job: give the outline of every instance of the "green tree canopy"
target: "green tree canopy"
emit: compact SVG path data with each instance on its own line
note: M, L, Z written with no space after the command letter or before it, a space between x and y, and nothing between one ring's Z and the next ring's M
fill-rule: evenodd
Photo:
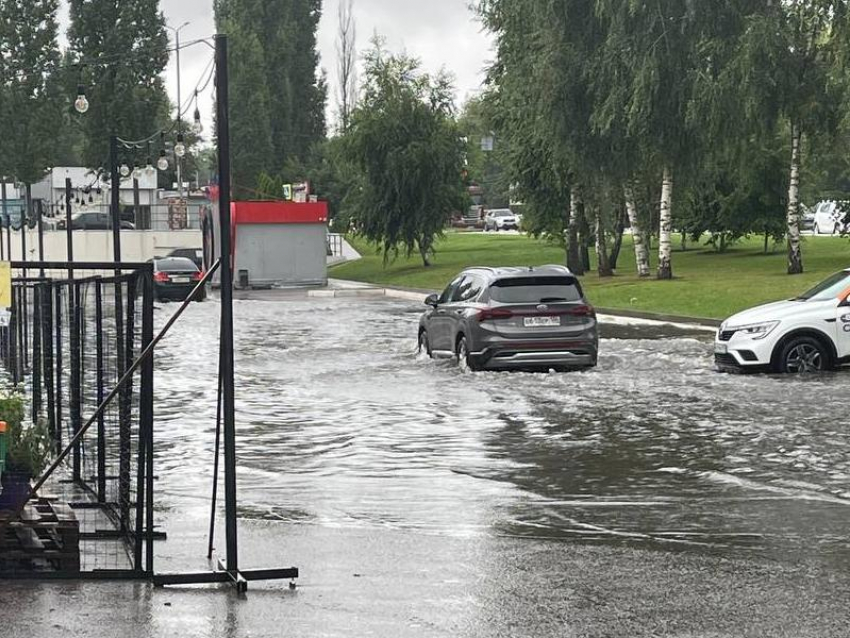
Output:
M407 257L418 252L427 267L437 238L441 234L453 213L463 209L467 203L462 176L465 145L454 118L452 81L443 73L433 76L423 73L418 61L405 55L389 55L378 41L365 57L365 79L362 99L353 113L347 140L347 155L362 174L362 190L353 193L351 215L359 232L379 245L386 260L402 251Z
M278 175L291 160L307 161L313 146L324 140L326 132L325 111L327 92L324 76L319 70L319 57L317 49L317 31L321 13L321 0L215 0L216 21L219 31L230 35L231 113L231 128L234 181L237 193L250 194L256 190L260 174Z
M0 176L13 176L22 183L31 184L39 180L54 161L55 140L62 121L61 99L57 75L60 58L57 41L57 20L58 0L16 0L0 2Z
M79 65L81 82L86 88L91 110L78 121L85 135L83 158L87 166L94 169L104 167L108 160L109 138L112 133L128 139L146 138L160 128L168 110L168 97L161 77L169 59L168 42L164 17L159 8L159 0L69 0L71 22L68 38L74 64Z

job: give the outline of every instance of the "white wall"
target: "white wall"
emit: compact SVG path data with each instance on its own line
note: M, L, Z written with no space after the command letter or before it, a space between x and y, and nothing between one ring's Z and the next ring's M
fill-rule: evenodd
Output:
M143 262L154 257L164 256L176 248L202 248L202 236L200 230L185 230L181 231L121 231L122 262ZM74 260L80 262L113 262L112 232L108 231L96 231L88 230L73 232L74 250ZM65 231L44 231L44 261L67 261L67 237ZM38 235L36 230L28 230L27 235L27 261L34 261L38 260ZM11 240L12 248L12 261L21 260L21 231L13 231ZM2 238L4 253L7 245L7 229L3 229Z

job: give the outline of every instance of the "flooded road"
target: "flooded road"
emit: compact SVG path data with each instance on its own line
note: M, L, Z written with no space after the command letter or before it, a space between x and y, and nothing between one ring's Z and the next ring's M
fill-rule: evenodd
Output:
M671 328L657 329L617 322L604 327L599 369L572 374L462 373L449 362L436 362L415 355L419 305L385 300L310 299L281 302L237 301L235 307L239 486L241 517L336 528L386 528L447 537L522 537L633 545L672 551L706 552L818 564L829 569L850 567L850 439L846 398L850 373L838 373L810 379L723 375L713 372L710 333ZM158 356L156 387L158 500L166 507L181 511L208 508L215 424L218 304L213 301L193 306L165 341ZM164 305L156 313L162 325L176 307Z

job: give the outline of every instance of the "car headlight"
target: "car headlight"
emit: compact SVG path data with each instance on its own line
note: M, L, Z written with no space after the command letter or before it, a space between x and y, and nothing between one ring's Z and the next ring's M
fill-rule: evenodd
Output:
M773 332L780 322L778 321L766 322L746 325L726 328L728 330L732 330L735 332L741 332L757 340L766 338L769 334Z

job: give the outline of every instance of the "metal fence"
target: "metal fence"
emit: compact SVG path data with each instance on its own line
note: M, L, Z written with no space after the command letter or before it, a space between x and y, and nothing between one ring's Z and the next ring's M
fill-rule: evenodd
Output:
M65 462L44 487L70 504L80 524L81 571L103 575L152 574L154 530L153 507L153 359L147 360L129 379L111 401L106 400L138 356L153 340L153 282L151 264L103 264L40 263L12 264L18 274L13 281L13 303L7 327L0 328L0 356L11 381L29 397L32 421L45 424L58 455L73 443ZM77 436L92 419L84 434Z
M176 199L169 201L156 200L152 203L145 201L138 204L122 204L121 211L122 232L136 230L170 231L181 230L197 230L201 228L202 211L209 209L209 203L197 200L182 202ZM110 230L112 221L111 209L108 203L80 201L71 205L74 230L86 230L91 229ZM53 230L63 230L67 221L65 204L41 204L40 208L43 213L43 227L46 232ZM20 218L10 214L7 225L11 224L13 230L20 230ZM29 227L33 229L37 227L37 218L29 220Z

